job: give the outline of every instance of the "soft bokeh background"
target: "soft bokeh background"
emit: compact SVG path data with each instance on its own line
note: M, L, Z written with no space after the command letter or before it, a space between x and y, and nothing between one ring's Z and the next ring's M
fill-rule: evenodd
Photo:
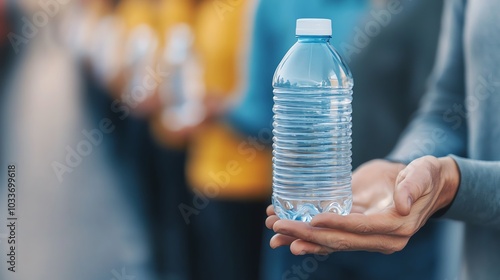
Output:
M294 257L286 250L272 250L267 246L271 233L264 229L265 207L270 203L272 168L269 130L272 101L271 79L278 62L294 41L294 20L299 17L334 17L334 45L349 58L356 82L354 110L354 167L370 159L384 157L391 149L417 106L432 68L438 36L442 1L402 1L401 11L379 19L380 11L387 13L388 1L336 0L293 1L277 0L84 0L0 0L0 170L0 217L1 279L43 280L158 279L455 279L460 251L461 225L442 222L430 223L405 250L392 256L364 253L335 254L325 261L313 259L317 266L310 271L307 257ZM6 169L9 164L17 165L17 273L11 273L6 270L7 230L3 225L6 218ZM369 36L360 34L375 19L380 30ZM303 271L296 274L295 265Z

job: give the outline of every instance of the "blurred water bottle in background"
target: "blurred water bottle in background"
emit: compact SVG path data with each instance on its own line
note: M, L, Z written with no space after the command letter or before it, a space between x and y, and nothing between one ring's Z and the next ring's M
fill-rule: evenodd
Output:
M144 116L154 111L156 101L154 97L158 90L159 84L152 73L155 71L157 63L156 61L159 48L159 42L158 35L153 28L146 24L140 24L132 29L128 35L126 42L125 40L124 51L123 70L127 79L126 84L121 99L129 104L134 113L140 116Z
M63 15L62 23L59 27L59 32L65 46L69 48L69 49L79 62L84 61L89 59L92 46L93 32L95 31L98 20L96 16L91 13L88 8L85 7L82 2L78 1L71 5L67 11Z
M155 53L158 48L159 42L157 35L153 28L146 24L140 24L132 29L125 43L125 56L124 67L129 71L137 71L142 73L146 73L146 67L154 67L155 65L154 61L155 57ZM142 80L143 76L138 78Z
M109 83L115 79L120 71L122 56L120 52L123 38L125 34L125 23L117 16L109 15L102 18L97 24L95 30L91 30L96 33L93 38L90 55L90 60L96 79L103 84Z
M351 131L352 95L353 81L351 73L345 62L329 42L332 35L331 21L327 19L298 19L297 24L297 42L286 55L278 67L273 79L274 95L274 104L273 187L273 203L275 211L281 219L298 220L308 222L318 213L329 212L345 215L350 213L352 205L351 179L352 175L351 158Z
M161 90L162 97L166 105L163 112L162 122L169 130L176 131L197 125L205 118L205 112L203 102L204 88L202 68L200 63L194 51L194 35L192 29L186 24L179 24L172 27L169 31L167 37L167 42L163 58L166 67L164 69L169 73L163 84Z

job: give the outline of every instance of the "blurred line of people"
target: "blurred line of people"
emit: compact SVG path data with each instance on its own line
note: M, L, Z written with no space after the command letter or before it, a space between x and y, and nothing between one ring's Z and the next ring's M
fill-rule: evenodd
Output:
M193 196L210 197L209 188L214 188L218 195L205 206L194 209L191 200L182 200L172 190L170 199L171 209L190 227L193 237L191 241L193 256L192 268L200 273L195 278L204 279L235 279L244 276L244 280L258 278L259 253L262 242L262 221L271 183L271 158L269 148L252 150L252 156L239 152L244 139L222 122L213 121L231 103L241 81L240 60L243 56L242 50L248 37L247 23L250 19L253 3L248 1L226 3L222 6L215 6L213 1L121 1L107 16L117 17L116 21L132 22L124 25L131 29L129 37L137 34L137 38L127 40L126 36L122 36L122 42L115 42L114 47L128 43L139 45L138 40L149 41L151 48L144 48L145 53L130 52L121 60L129 60L131 55L137 55L137 59L153 59L132 65L132 71L123 66L113 78L102 80L114 98L120 98L125 104L129 98L136 98L139 104L133 108L138 115L147 118L156 141L163 144L165 149L186 151L174 165L185 166L187 170L175 173L169 172L169 166L164 166L166 172L182 181L185 172L188 184L194 191ZM135 95L137 88L147 74L147 68L157 71L158 67L167 75L146 95ZM117 47L98 60L88 59L98 79L103 79L111 73L99 69L112 69L111 65L99 67L99 64L114 63L112 56ZM104 33L104 38L123 31L111 29ZM183 185L171 185L166 187L177 189ZM202 93L196 84L203 85ZM230 174L228 168L237 170ZM100 21L107 21L107 17L102 17ZM149 28L150 36L144 36ZM215 254L223 257L214 259ZM107 46L97 46L96 50ZM114 24L117 28L123 24ZM201 117L192 117L199 113ZM135 82L139 84L125 85Z
M4 35L0 37L3 47L1 72L15 72L13 67L3 63L8 56L18 59L48 38L62 50L81 77L81 97L77 98L90 125L108 117L117 128L105 143L105 163L117 166L108 170L121 179L106 184L108 200L92 201L97 192L85 191L84 186L96 183L86 178L95 175L92 168L82 168L81 177L68 176L67 183L81 186L73 200L81 203L68 204L68 194L53 200L54 209L74 208L61 221L71 219L82 227L90 227L65 254L77 254L80 247L96 246L89 235L102 233L104 247L107 239L123 239L113 231L106 231L108 219L114 219L122 232L133 232L135 227L142 227L141 232L130 235L144 240L130 250L145 250L149 257L129 258L126 265L138 279L307 279L293 267L300 267L306 257L292 256L286 249L271 250L268 245L271 233L264 228L265 207L269 204L272 187L272 160L271 150L272 94L271 81L274 70L294 40L295 19L303 17L333 17L334 28L333 46L345 53L345 43L363 39L357 31L371 21L378 21L381 31L356 52L350 54L355 81L353 167L371 159L385 156L392 148L417 106L433 64L438 35L442 1L400 1L401 11L395 15L387 12L388 1L348 0L318 0L306 2L297 0L165 0L75 1L59 6L60 12L51 21L51 34L33 38L38 44L30 42L19 56L6 54L12 51ZM412 240L405 251L390 256L368 253L335 253L306 276L310 279L455 279L458 245L453 238L439 246L452 225L437 222L429 225ZM55 254L50 257L67 265L68 274L38 270L25 279L81 279L113 278L112 270L121 271L123 261L110 261L108 266L81 265L88 257L99 260L101 256L82 250L82 260ZM11 31L21 32L21 17L31 15L42 8L33 4L22 7L18 16L9 19ZM94 216L85 214L89 206L97 212L114 207L113 213L128 208L127 215L104 216L99 224L89 222ZM11 106L8 95L19 94L2 85L2 107ZM47 223L47 228L34 239L41 243L48 242L53 223ZM123 251L116 250L102 256L123 260ZM30 160L12 151L5 160ZM108 204L115 195L124 196L122 203ZM34 196L30 211L34 211L42 202ZM10 142L2 145L2 153L17 143ZM13 128L2 124L2 136ZM6 34L7 24L0 24L0 34ZM8 17L3 13L4 3L0 8L0 21ZM123 238L124 242L137 243L132 238ZM24 73L17 71L17 75L22 82ZM25 264L26 271L35 260ZM26 239L34 237L25 232ZM48 63L47 72L53 71ZM54 241L53 246L63 246Z

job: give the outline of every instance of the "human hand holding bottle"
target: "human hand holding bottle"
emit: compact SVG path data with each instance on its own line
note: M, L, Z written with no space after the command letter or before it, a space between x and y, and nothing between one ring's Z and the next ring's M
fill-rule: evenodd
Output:
M354 200L353 212L345 217L330 213L325 213L315 216L309 224L300 222L280 220L274 213L272 206L268 208L268 218L265 225L277 233L270 241L271 247L290 246L291 252L297 255L310 254L327 254L337 251L357 251L362 250L389 254L403 249L409 240L427 221L433 214L451 203L458 189L460 177L458 168L452 157L438 158L427 156L414 161L407 166L397 163L380 160L372 161L362 166L354 173L352 185Z

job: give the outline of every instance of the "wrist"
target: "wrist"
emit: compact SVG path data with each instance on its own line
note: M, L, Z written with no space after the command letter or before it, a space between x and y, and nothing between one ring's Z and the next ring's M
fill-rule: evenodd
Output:
M441 165L441 169L442 187L440 195L439 208L440 209L447 207L452 203L457 193L460 182L460 173L459 168L455 160L450 157L443 157L438 159Z

